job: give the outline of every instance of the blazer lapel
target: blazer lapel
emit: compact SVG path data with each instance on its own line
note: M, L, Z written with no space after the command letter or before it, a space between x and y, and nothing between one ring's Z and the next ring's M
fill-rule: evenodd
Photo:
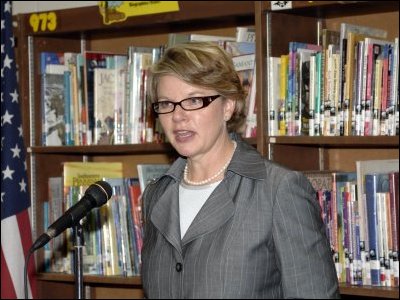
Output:
M219 184L196 216L182 240L182 246L197 238L199 236L209 232L213 231L221 226L229 220L233 215L235 210L235 206L229 194L224 181L220 184Z
M173 246L180 253L182 253L181 248L180 228L179 215L179 202L178 198L179 188L179 183L175 182L174 184L169 185L165 191L161 196L155 205L151 213L150 220L159 231Z

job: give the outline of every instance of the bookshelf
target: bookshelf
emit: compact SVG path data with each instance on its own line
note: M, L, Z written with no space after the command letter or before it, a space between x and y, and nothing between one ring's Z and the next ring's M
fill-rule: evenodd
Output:
M256 25L257 33L257 65L267 66L269 57L287 54L289 42L294 41L317 44L318 38L318 29L325 28L340 31L340 24L344 22L383 29L388 32L387 38L391 40L398 36L399 10L399 3L388 1L380 2L379 5L371 1L357 2L321 1L316 2L308 1L293 1L291 9L273 10L270 2L255 2ZM270 136L266 134L258 136L258 143L259 151L272 160L294 169L302 171L311 170L332 170L355 171L356 167L355 160L361 160L399 158L399 136ZM340 291L343 298L364 298L368 297L387 298L399 298L399 288L363 286L359 287L341 284ZM268 86L266 81L268 66L264 68L257 68L257 90L264 101L258 101L258 109L263 112L268 112L267 96L268 92ZM258 118L258 128L262 128L263 132L268 132L267 115Z
M42 203L48 196L47 185L48 177L62 175L62 163L72 161L105 162L122 161L124 165L124 177L137 177L136 165L140 163L168 163L175 158L176 154L170 145L166 143L157 144L153 143L143 144L77 146L41 146L41 120L40 79L40 52L46 51L61 52L80 52L86 50L108 51L114 53L126 54L129 46L137 46L156 47L167 43L169 33L195 33L235 37L237 26L254 26L254 3L247 1L236 1L229 4L228 10L225 1L204 2L198 1L179 2L180 11L131 17L122 22L104 25L98 6L44 12L45 16L51 13L57 18L55 29L48 26L34 28L29 21L33 14L16 15L18 26L16 33L18 40L17 56L20 68L20 91L25 142L28 147L28 164L33 214L34 238L43 232L43 220ZM94 276L84 276L84 290L87 298L143 298L140 277ZM74 298L74 280L72 275L49 273L43 273L44 254L42 250L35 253L38 267L38 298ZM256 139L249 139L249 143L256 144Z
M167 163L176 155L169 144L157 144L49 147L40 147L41 121L39 61L39 53L43 51L65 51L98 50L125 53L128 46L158 46L167 42L169 32L198 32L204 34L227 35L234 36L236 26L256 26L256 65L267 66L268 56L277 56L287 52L289 41L295 40L312 43L317 41L318 24L337 30L342 22L351 21L361 25L379 26L389 31L389 39L398 36L398 2L388 1L374 2L370 1L360 2L326 1L315 2L303 1L292 1L293 9L272 11L269 1L231 1L228 9L225 1L182 1L178 12L132 17L122 22L104 26L98 7L89 7L54 11L57 17L57 26L55 30L34 31L29 22L31 14L17 15L18 58L20 69L20 91L25 142L28 147L28 161L35 237L42 232L43 216L41 204L47 196L47 178L62 175L62 161L123 161L126 177L138 176L135 165L139 163ZM257 137L249 140L265 157L297 170L355 170L355 160L368 159L398 158L399 137L380 136L376 137L310 137L268 136L267 108L268 87L266 83L267 67L259 67L257 71ZM92 298L142 298L140 277L116 277L84 276L85 293ZM74 290L73 275L40 273L38 277L39 298L72 298ZM399 298L399 288L385 288L340 286L341 294L345 297ZM43 262L43 252L38 251L36 261L39 267Z

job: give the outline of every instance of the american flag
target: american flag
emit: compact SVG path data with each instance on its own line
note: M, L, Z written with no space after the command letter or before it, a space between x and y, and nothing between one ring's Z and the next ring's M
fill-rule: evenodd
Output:
M28 211L30 207L30 202L27 185L26 156L22 135L22 130L15 58L14 51L14 39L12 31L12 16L11 1L1 2L1 173L1 298L24 298L24 271L25 257L32 243L30 217ZM34 266L34 257L31 257L28 269L28 284L29 298L35 297Z

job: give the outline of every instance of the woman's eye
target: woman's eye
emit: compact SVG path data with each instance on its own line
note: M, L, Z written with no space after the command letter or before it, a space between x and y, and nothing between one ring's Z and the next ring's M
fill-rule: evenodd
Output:
M202 99L200 98L190 98L190 103L193 105L197 105L202 103Z
M160 108L167 108L171 105L170 102L164 101L160 102L158 104Z

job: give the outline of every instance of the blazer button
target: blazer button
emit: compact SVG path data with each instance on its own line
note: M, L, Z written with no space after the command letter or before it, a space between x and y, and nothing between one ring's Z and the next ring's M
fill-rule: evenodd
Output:
M177 272L181 272L183 267L182 264L183 263L176 263L176 270Z

